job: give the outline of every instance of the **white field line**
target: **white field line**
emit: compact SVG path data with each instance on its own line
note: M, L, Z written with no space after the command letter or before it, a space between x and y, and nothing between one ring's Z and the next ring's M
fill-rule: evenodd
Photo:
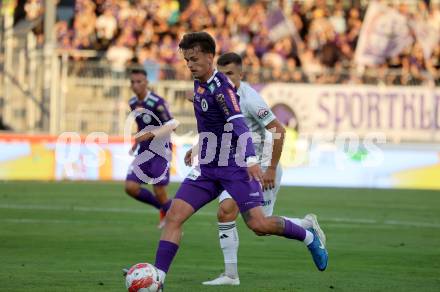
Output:
M90 224L91 222L95 223L99 222L106 223L117 223L119 222L111 221L107 221L109 220L103 221L104 220L98 221L75 220L61 219L41 219L21 218L17 219L9 218L0 218L0 222L16 224Z
M344 206L349 207L360 208L358 207L371 208L392 209L403 210L401 209L410 210L422 210L420 211L427 210L428 210L432 207L428 206L418 206L402 204L398 204L392 205L388 204L376 203L378 204L370 203L347 203L349 204L344 204Z
M135 208L115 208L93 207L73 206L69 207L63 206L37 205L0 204L0 209L19 210L31 210L54 211L86 212L115 213L157 214L157 211L147 206L143 209ZM421 222L413 221L387 220L382 221L374 219L356 218L328 217L319 217L320 221L327 222L351 224L362 225L362 224L373 225L380 225L412 227L440 228L440 223ZM90 220L76 220L54 219L40 219L22 218L18 219L6 218L0 218L0 222L15 223L90 223ZM204 216L210 216L215 217L217 212L200 211L195 215ZM101 221L105 223L109 221ZM117 222L124 222L122 221L114 221Z

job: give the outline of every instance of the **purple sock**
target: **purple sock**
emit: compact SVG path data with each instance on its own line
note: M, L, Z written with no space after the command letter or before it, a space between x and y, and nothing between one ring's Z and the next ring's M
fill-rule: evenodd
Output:
M158 209L162 208L161 207L161 205L159 202L155 197L149 190L141 188L141 190L138 196L135 197L137 200L153 206Z
M168 200L165 204L162 205L161 209L165 211L166 212L168 211L171 205L172 200Z
M161 240L159 243L156 254L155 268L156 267L166 273L167 273L172 262L176 254L179 247L178 245L172 242L168 241Z
M300 226L299 226L288 220L284 219L285 226L284 229L283 236L287 238L294 239L302 241L305 239L306 235L306 230Z

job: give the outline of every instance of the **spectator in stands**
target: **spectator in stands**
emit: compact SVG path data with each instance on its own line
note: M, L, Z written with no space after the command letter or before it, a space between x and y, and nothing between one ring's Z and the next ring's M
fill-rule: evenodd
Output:
M44 11L42 0L27 0L24 7L26 14L26 19L32 21L43 15Z
M412 77L412 81L413 85L418 85L422 84L424 79L425 79L422 72L426 71L426 69L424 57L422 48L420 44L416 43L412 48L411 54L410 57L410 72Z
M123 37L119 37L116 41L115 44L111 45L108 50L106 56L110 63L111 63L112 69L113 71L118 72L125 72L126 68L126 66L133 57L133 51L125 45L125 40Z
M161 1L160 6L158 9L157 14L158 17L166 21L168 25L173 25L177 23L179 19L180 14L179 10L180 6L178 1L174 0L164 0L166 1Z
M44 34L42 17L44 13L44 7L42 1L43 0L27 0L24 6L24 8L26 15L26 20L30 21L35 23L33 30L32 30L36 37L37 45L38 47L42 47L44 43Z
M117 23L117 21L110 8L104 9L104 13L99 16L96 21L96 32L98 40L101 42L104 47L108 47L108 45L115 36L118 28Z
M77 0L75 17L71 33L66 35L64 29L58 39L61 46L65 48L72 47L79 49L97 49L105 51L107 58L119 50L124 54L115 59L125 59L119 62L112 59L112 63L127 63L126 59L135 51L137 57L151 63L152 57L146 57L157 51L155 63L148 65L156 70L157 63L161 68L159 78L175 78L188 75L179 60L174 40L179 39L184 31L191 30L195 31L204 30L215 36L218 44L218 55L227 51L234 51L243 55L248 77L258 82L268 78L281 78L289 81L294 76L296 81L303 80L305 75L296 73L301 70L307 75L307 79L314 82L330 82L334 79L340 82L352 82L357 79L341 72L354 69L354 54L359 36L366 7L344 7L341 1L334 1L334 6L330 7L326 1L294 1L293 4L287 1L229 1L225 0L213 1L189 0L184 8L185 2L175 0L155 1L131 0ZM408 51L399 55L400 65L397 59L388 59L385 65L368 68L373 77L370 82L378 79L373 70L387 70L391 68L402 70L401 78L387 78L387 83L397 84L401 82L424 82L429 75L438 77L437 50L434 50L432 61L423 61L418 57L410 55L420 51L411 47ZM278 4L299 33L297 37L283 39L271 44L268 29L265 25L270 9L275 8ZM417 8L419 13L440 31L440 16L439 5L419 3ZM39 13L41 0L27 0L30 18ZM414 13L406 3L393 6L404 14L410 16ZM295 67L296 74L284 74L283 70L290 70ZM263 66L269 70L258 72ZM123 43L119 47L110 43ZM332 74L324 79L319 76ZM432 73L424 74L425 69Z
M75 36L79 39L86 37L91 41L95 40L96 16L95 12L96 6L92 1L83 0L78 2L77 10L75 14L74 26Z
M337 10L336 8L329 19L329 21L333 28L336 33L340 35L343 34L345 34L347 25L345 19L344 11L343 11L342 7L339 6Z
M153 85L159 81L160 75L160 69L161 65L159 62L159 55L156 46L147 45L142 48L138 51L137 58L139 63L143 65L148 77L149 83Z
M133 59L134 55L132 50L124 45L126 39L120 37L116 40L115 44L111 45L107 52L106 56L111 65L111 71L113 79L120 79L125 77L126 67L131 60ZM111 90L105 94L110 96L115 97L119 96L120 92L120 87L116 85L111 88Z
M440 46L437 46L434 50L431 59L431 66L429 67L431 75L433 76L434 80L436 80L436 84L437 86L440 85Z

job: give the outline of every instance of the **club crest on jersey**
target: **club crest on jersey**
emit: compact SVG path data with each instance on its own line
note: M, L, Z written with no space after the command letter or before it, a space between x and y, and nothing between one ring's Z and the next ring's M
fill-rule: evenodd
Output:
M202 94L206 91L205 90L203 87L199 86L197 90L197 93Z
M207 99L202 99L201 102L201 107L204 112L206 112L208 109L208 104L206 100Z
M257 114L260 119L262 119L266 118L269 114L269 110L265 108L261 108L259 109Z
M145 124L149 124L152 120L151 116L147 114L144 114L142 117L142 119Z

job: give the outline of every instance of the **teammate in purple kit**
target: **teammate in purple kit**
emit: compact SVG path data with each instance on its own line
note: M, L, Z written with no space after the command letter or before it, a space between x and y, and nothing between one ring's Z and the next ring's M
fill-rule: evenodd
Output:
M129 101L130 110L134 113L138 131L135 141L130 152L137 154L133 162L130 166L126 177L125 188L126 193L141 202L151 205L160 211L160 220L159 227L163 227L165 214L172 201L168 199L167 186L169 183L169 163L170 159L166 156L171 152L171 145L168 133L161 137L155 137L159 128L165 125L169 125L175 122L169 112L168 107L164 99L148 90L148 83L146 71L142 69L135 69L130 72L131 89L136 94ZM143 184L152 184L154 194L147 189L140 186ZM155 151L151 148L159 149L159 151Z
M198 149L190 150L199 157L199 166L192 171L181 185L166 216L166 221L157 250L155 264L163 281L177 252L182 233L183 223L202 207L219 196L222 191L226 190L235 200L248 227L258 235L276 235L304 242L312 254L313 259L319 270L324 270L327 266L328 254L316 232L312 229L307 230L297 225L288 218L273 216L265 217L261 207L263 199L260 182L263 182L263 174L258 164L250 133L240 109L238 97L232 84L226 76L216 70L213 65L216 45L214 39L207 32L195 32L185 34L179 45L181 51L194 78L194 108L199 135Z

